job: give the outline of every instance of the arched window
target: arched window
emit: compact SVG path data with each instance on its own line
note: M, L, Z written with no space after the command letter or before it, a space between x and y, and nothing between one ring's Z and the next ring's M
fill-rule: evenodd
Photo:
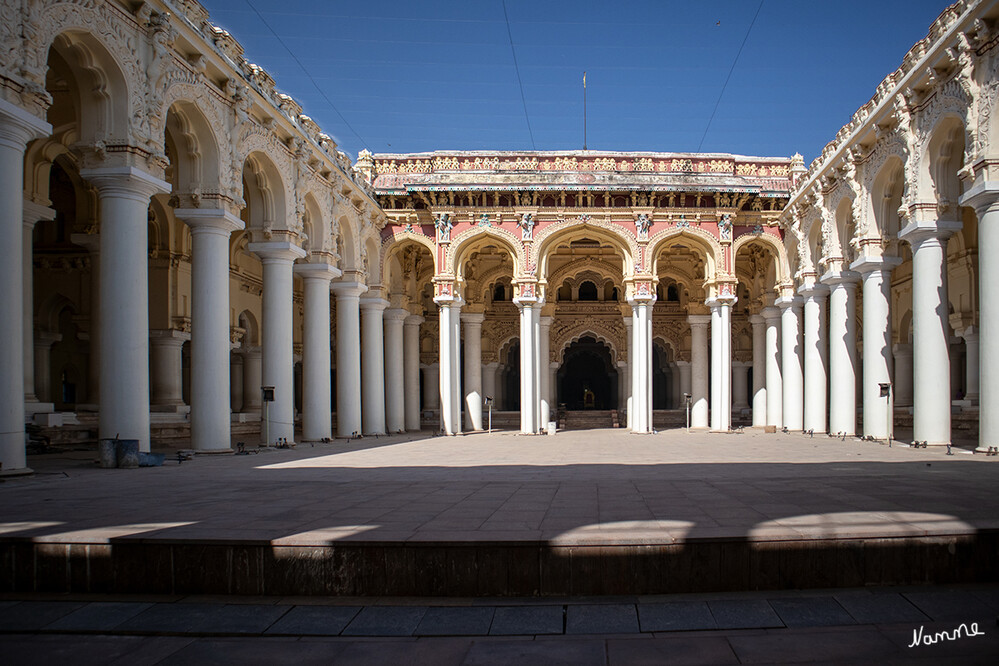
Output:
M590 281L585 281L579 285L579 295L578 300L583 301L598 301L598 294L596 285Z
M674 284L670 284L667 289L667 293L666 300L672 302L679 302L679 295L677 286Z
M501 282L495 285L493 296L493 300L494 302L506 300L505 295L505 287Z

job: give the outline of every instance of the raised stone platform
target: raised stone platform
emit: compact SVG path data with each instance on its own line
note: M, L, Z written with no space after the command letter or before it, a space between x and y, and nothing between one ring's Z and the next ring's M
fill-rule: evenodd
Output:
M999 481L999 458L852 441L792 435L685 433L677 430L646 437L608 429L535 437L502 433L446 438L389 437L231 457L200 457L190 462L136 470L98 470L87 453L34 456L28 462L38 476L0 483L0 591L313 595L467 596L606 595L993 581L999 576L999 513L994 491Z

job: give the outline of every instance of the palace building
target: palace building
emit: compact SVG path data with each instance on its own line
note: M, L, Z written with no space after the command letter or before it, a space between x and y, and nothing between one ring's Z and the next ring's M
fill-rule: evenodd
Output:
M0 293L0 473L27 473L26 423L67 439L132 438L146 451L153 442L188 438L198 452L228 452L236 436L295 441L430 428L452 434L488 428L488 410L528 434L546 430L548 424L621 426L643 434L682 424L689 394L691 427L725 431L742 424L885 439L895 415L912 421L913 440L950 444L958 427L977 429L980 450L999 445L999 310L989 296L999 281L999 137L990 120L999 103L999 0L960 0L946 9L807 169L801 157L606 151L362 153L354 163L195 0L116 1L0 0L0 162L0 270L5 288ZM273 400L263 404L261 387L273 387Z

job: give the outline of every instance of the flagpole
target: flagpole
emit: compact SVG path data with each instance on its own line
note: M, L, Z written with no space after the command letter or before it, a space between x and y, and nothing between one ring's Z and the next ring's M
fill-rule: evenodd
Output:
M587 142L586 101L586 73L584 70L583 79L583 84L584 118L584 141L583 150L586 151L587 149Z

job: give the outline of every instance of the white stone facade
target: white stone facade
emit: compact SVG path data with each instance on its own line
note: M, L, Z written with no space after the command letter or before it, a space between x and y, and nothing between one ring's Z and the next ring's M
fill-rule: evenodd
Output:
M0 0L0 207L3 211L0 312L0 473L26 472L24 420L52 411L97 412L99 437L135 438L147 451L155 418L189 418L194 449L228 451L231 423L258 420L266 407L270 441L382 433L432 424L451 434L484 428L483 398L520 413L520 429L533 434L572 405L613 410L634 432L652 433L659 409L680 409L690 394L692 426L726 431L746 413L752 424L885 437L892 408L912 404L915 440L950 443L952 410L980 411L980 446L999 445L999 374L987 371L999 355L999 309L985 297L997 282L999 131L990 121L999 99L998 3L966 0L950 6L807 171L799 159L660 153L449 153L362 155L355 166L319 128L194 0L144 2ZM274 386L275 402L261 405L260 386ZM891 397L880 397L881 383L892 383Z

